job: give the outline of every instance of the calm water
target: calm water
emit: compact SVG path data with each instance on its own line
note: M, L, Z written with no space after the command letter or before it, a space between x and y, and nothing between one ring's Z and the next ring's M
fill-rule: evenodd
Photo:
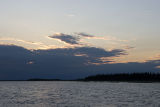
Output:
M160 107L160 84L158 83L118 83L96 82L0 82L0 107L129 107Z

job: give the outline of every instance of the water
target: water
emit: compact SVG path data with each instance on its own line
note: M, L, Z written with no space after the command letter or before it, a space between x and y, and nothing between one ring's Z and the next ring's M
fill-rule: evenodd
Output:
M0 82L0 107L160 107L160 84L158 83L118 83L98 82Z

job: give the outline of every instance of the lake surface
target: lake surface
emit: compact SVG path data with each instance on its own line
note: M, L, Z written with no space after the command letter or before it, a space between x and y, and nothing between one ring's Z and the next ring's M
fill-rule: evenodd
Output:
M25 82L0 82L0 107L160 107L160 83L119 83L97 82L63 82L59 81L59 82L54 81L46 82L47 81L41 82L34 81L32 82L27 81Z

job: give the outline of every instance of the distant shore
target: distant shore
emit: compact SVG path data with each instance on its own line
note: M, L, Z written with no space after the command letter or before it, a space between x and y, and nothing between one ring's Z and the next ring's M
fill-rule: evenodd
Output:
M0 80L1 81L75 81L88 82L92 81L103 82L107 81L105 82L128 82L143 83L147 83L160 82L160 74L158 73L154 74L156 73L122 73L118 74L101 74L97 75L89 76L85 78L80 79L70 80L54 79L47 79L37 78L33 78L25 80Z

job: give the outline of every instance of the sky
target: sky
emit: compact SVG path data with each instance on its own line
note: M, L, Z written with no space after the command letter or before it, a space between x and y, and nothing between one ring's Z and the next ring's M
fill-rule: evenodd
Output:
M144 72L159 71L160 49L160 29L160 13L159 0L0 0L0 52L5 51L0 55L1 59L0 64L10 67L2 70L9 72L7 73L0 73L4 75L0 78L6 79L10 79L10 68L12 68L18 75L20 70L26 72L25 67L29 65L30 71L40 70L36 67L43 66L50 75L51 69L57 69L57 72L52 71L53 75L55 73L57 78L78 78L79 75L83 76L100 73L97 71L106 71L104 73L109 73L116 72L116 69L112 65L121 67L120 71L129 72L127 68L130 66L140 66L135 72L143 71ZM68 71L64 71L61 75L56 73L65 70L63 69L50 67L55 65L56 66L61 66L62 68L69 67ZM14 49L23 57L20 57L15 54L11 54ZM24 65L21 69L18 64L18 63L22 64L24 61ZM34 76L40 75L42 71L38 71L40 72ZM72 60L76 62L76 65L73 64ZM83 67L86 68L82 70L78 70ZM77 70L77 73L71 73L76 70ZM146 66L145 65L149 64L153 66ZM10 63L13 61L16 65ZM91 74L92 69L95 72ZM73 74L72 77L67 76ZM85 74L83 70L87 71ZM45 60L49 57L48 61ZM54 62L51 61L52 57ZM14 79L20 79L18 77ZM29 76L23 78L29 78ZM30 74L34 77L32 73Z

